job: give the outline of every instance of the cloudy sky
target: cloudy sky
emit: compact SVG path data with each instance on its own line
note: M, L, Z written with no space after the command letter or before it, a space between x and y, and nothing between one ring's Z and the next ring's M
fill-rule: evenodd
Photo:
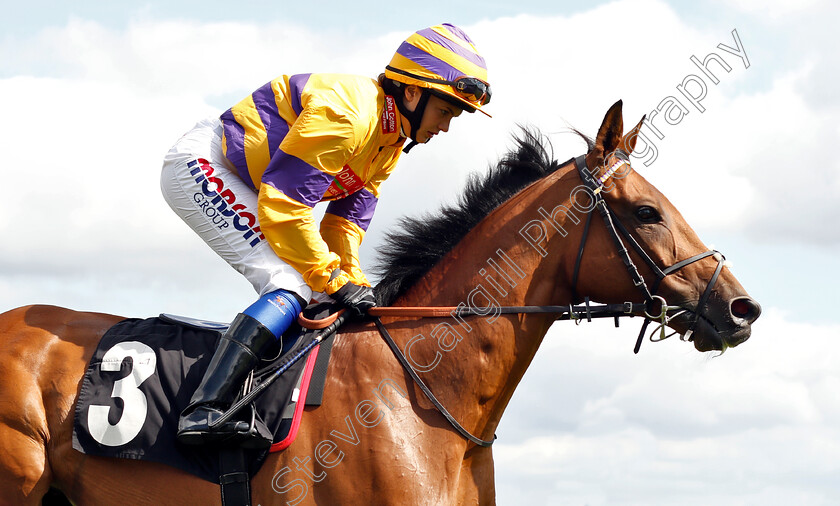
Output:
M726 253L739 280L765 308L749 342L714 359L676 340L644 345L640 356L631 354L637 325L554 325L498 428L496 451L499 504L733 504L837 504L840 499L840 334L837 259L840 252L840 165L832 153L840 138L836 81L840 76L840 55L835 50L838 7L827 0L598 1L442 2L362 4L350 2L217 1L67 2L34 0L5 8L0 24L0 141L3 153L0 210L0 311L36 302L132 316L151 316L163 311L227 321L254 298L250 285L213 255L171 212L157 189L161 159L173 142L200 118L218 113L278 74L323 71L378 75L400 41L416 29L447 20L468 31L488 62L494 93L490 118L467 114L455 121L450 132L413 151L383 188L383 198L363 248L365 266L373 266L381 236L402 215L429 211L458 194L468 172L480 171L508 149L517 124L533 125L551 135L558 160L581 154L585 146L567 131L570 125L594 135L608 106L623 98L626 123L634 123L672 96L688 106L677 125L658 118L657 159L633 165L673 201L706 243ZM676 89L690 75L702 76L690 57L702 59L714 51L731 69L710 65L720 83L705 81L706 93L698 109ZM734 30L746 54L742 58L719 47L737 48Z

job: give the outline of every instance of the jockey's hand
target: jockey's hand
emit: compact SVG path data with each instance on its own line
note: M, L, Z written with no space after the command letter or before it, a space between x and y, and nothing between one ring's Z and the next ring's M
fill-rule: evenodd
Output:
M331 295L334 300L349 309L356 317L360 317L366 314L369 309L377 305L372 287L357 285L351 282L347 282L340 288Z

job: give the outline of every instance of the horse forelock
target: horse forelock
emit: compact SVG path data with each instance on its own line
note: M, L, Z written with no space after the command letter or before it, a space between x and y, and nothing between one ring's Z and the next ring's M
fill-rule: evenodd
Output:
M470 175L463 191L454 204L444 204L435 213L427 213L418 217L402 217L398 229L387 233L374 272L380 277L375 289L379 305L389 305L419 280L465 237L468 232L493 211L526 187L556 171L561 165L554 160L552 147L548 139L536 129L523 128L514 138L514 148L505 155L485 173L474 173ZM589 144L591 139L576 131Z

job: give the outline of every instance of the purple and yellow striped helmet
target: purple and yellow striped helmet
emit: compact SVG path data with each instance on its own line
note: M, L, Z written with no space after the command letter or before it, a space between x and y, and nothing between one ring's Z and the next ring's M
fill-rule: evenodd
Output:
M407 84L436 90L466 105L465 109L469 111L476 109L488 114L481 108L490 101L491 91L487 78L486 63L467 34L456 26L449 24L441 24L417 31L401 44L385 71L385 77Z

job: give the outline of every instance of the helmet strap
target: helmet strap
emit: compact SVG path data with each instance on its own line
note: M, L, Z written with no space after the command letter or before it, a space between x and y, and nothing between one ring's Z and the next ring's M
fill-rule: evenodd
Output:
M402 151L408 153L412 148L418 144L416 137L431 93L426 87L419 87L421 93L420 98L414 111L409 111L405 105L403 100L396 100L400 113L408 119L412 131L408 134L412 141Z
M412 148L418 144L420 144L416 141L417 140L411 139L409 143L404 147L402 151L407 154Z

